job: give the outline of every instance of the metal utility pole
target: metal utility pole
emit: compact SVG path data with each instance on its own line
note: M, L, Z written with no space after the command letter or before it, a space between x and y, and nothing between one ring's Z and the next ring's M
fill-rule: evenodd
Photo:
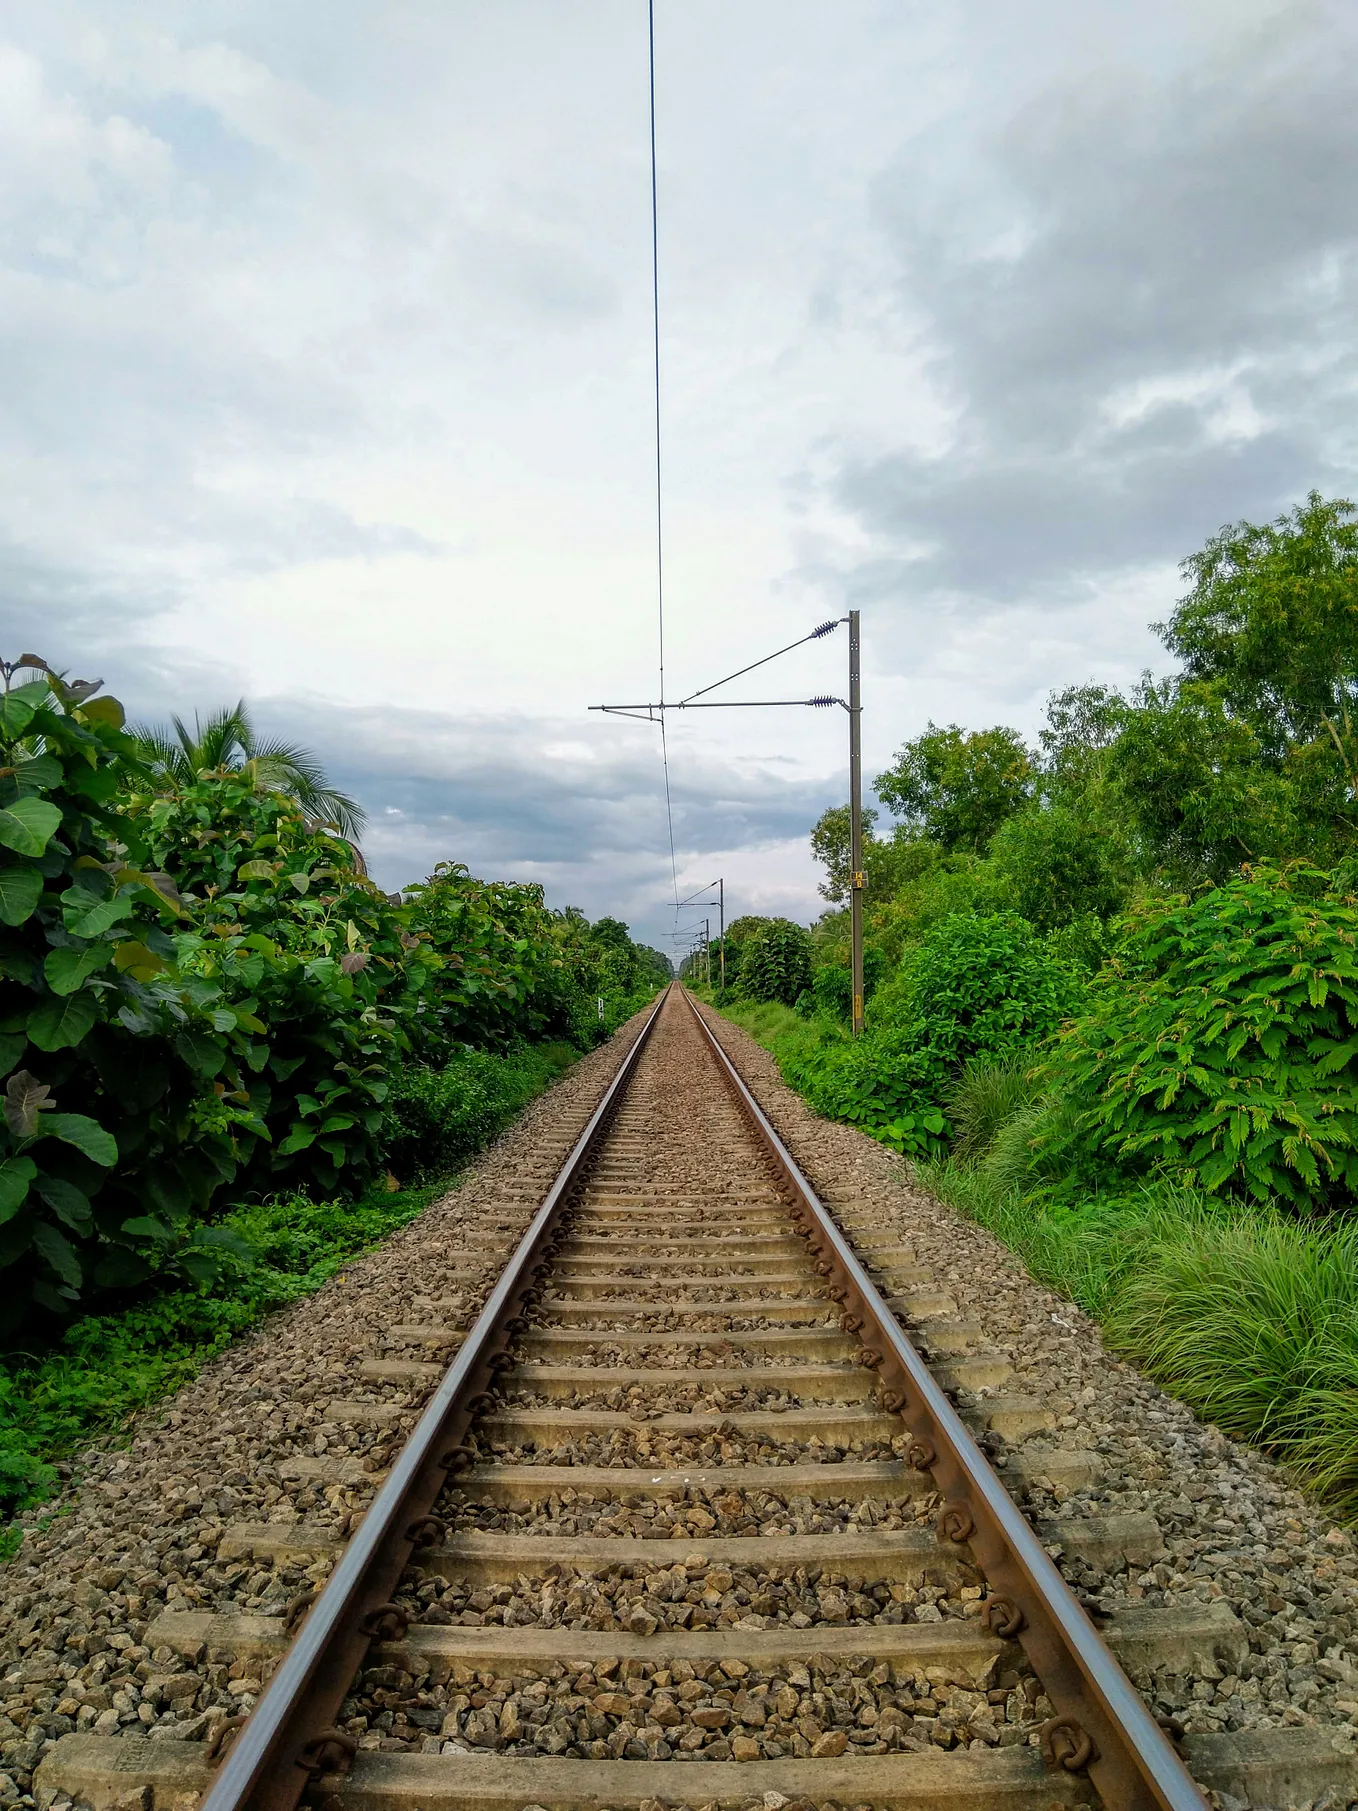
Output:
M724 904L724 880L719 878L718 884L719 890L719 955L720 977L720 995L724 999L726 983L725 978Z
M706 984L710 990L711 982L710 939L710 919L704 919L704 951Z
M719 896L719 966L720 986L723 997L725 990L724 904L724 878L720 876L716 882L708 883L686 899L679 902L678 911L701 901L701 895L716 886ZM709 985L711 984L710 947L709 942L708 968L707 975ZM705 921L710 931L710 919ZM710 907L710 902L704 902Z
M852 1035L856 1038L862 1034L864 1021L863 871L861 781L861 712L859 611L851 610L848 615L849 639L850 831L850 876Z

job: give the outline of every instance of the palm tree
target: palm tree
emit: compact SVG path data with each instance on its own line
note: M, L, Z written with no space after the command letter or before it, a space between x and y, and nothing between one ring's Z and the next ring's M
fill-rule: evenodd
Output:
M135 726L130 730L147 765L159 778L178 784L190 784L206 772L226 768L252 771L257 790L279 792L295 800L319 825L335 829L344 839L356 844L367 817L356 801L330 786L322 764L307 748L275 738L261 738L256 732L243 699L235 706L216 711L202 723L196 714L192 732L179 716L172 717L173 735L159 726Z

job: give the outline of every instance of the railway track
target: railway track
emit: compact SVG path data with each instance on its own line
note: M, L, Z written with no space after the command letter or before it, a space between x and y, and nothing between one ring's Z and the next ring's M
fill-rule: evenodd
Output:
M363 1361L364 1394L329 1404L330 1419L385 1426L391 1390L427 1389L424 1414L348 1538L298 1521L228 1528L218 1559L335 1563L319 1596L299 1592L285 1617L168 1609L146 1634L146 1650L236 1678L250 1716L214 1719L205 1742L74 1732L47 1753L37 1779L40 1800L149 1811L316 1805L327 1811L482 1811L668 1804L947 1807L1202 1807L1199 1783L1260 1805L1307 1798L1304 1743L1288 1788L1290 1729L1174 1747L1123 1670L1219 1668L1243 1651L1243 1629L1225 1607L1125 1610L1097 1632L1005 1488L1029 1466L1077 1483L1098 1461L1045 1443L1025 1461L1023 1434L1047 1428L1042 1405L1004 1394L1007 1361L977 1348L976 1329L870 1204L819 1202L684 992L669 989L556 1174L471 1329L459 1326L460 1297L390 1330L397 1355ZM1101 1566L1132 1559L1155 1534L1135 1514L1061 1526L1067 1556L1082 1538ZM997 1476L977 1442L988 1429L1008 1436L1012 1470ZM958 1387L992 1391L968 1426L952 1404ZM301 1459L333 1490L345 1466ZM486 1225L489 1250L509 1237L509 1218ZM926 1328L927 1364L902 1325Z

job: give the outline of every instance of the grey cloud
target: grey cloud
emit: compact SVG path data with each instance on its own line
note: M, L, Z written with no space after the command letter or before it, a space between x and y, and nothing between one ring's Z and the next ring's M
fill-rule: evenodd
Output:
M1276 512L1310 487L1351 483L1344 452L1358 353L1353 307L1358 298L1358 92L1350 46L1337 23L1293 14L1285 41L1271 30L1236 44L1213 62L1153 83L1129 70L1080 75L1029 100L952 184L918 183L909 153L877 184L878 213L900 261L903 302L927 327L935 379L955 412L953 442L937 456L908 451L844 462L837 495L881 540L874 568L860 575L870 589L887 580L998 603L1129 566L1182 557L1225 519Z
M270 701L257 715L318 750L338 783L354 792L372 815L365 843L376 877L389 888L409 884L441 860L461 860L477 873L543 882L552 905L580 904L591 917L615 911L654 939L671 929L669 852L659 751L627 736L566 721L490 715L452 720L420 711L341 709L304 700ZM837 796L835 784L790 780L762 764L693 757L692 751L670 774L680 865L718 851L805 843L811 823ZM594 757L546 752L565 741L598 750Z
M454 857L458 838L471 843L492 864L517 861L574 862L587 850L594 861L629 853L669 858L659 751L600 734L596 758L547 752L566 738L586 746L594 740L575 723L518 717L481 716L451 721L425 712L347 710L273 701L262 713L287 721L289 732L317 747L344 784L353 786L378 822L392 808L410 823L446 828ZM691 855L743 844L802 836L828 801L824 784L791 782L782 775L708 756L695 764L691 754L670 774L677 842Z

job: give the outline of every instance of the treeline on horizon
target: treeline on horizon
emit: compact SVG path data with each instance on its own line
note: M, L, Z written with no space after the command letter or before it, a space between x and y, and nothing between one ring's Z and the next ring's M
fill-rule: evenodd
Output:
M231 1208L288 1194L315 1201L353 1199L389 1172L388 1187L445 1172L476 1150L553 1072L609 1034L671 977L667 957L635 943L618 920L549 909L539 885L478 880L459 862L441 862L427 879L389 895L368 878L358 839L363 813L333 788L305 749L257 737L242 705L172 734L129 728L119 701L27 654L4 666L0 716L0 1041L4 1093L0 1143L0 1268L10 1288L7 1338L29 1338L147 1285L204 1284L250 1255L223 1219Z

